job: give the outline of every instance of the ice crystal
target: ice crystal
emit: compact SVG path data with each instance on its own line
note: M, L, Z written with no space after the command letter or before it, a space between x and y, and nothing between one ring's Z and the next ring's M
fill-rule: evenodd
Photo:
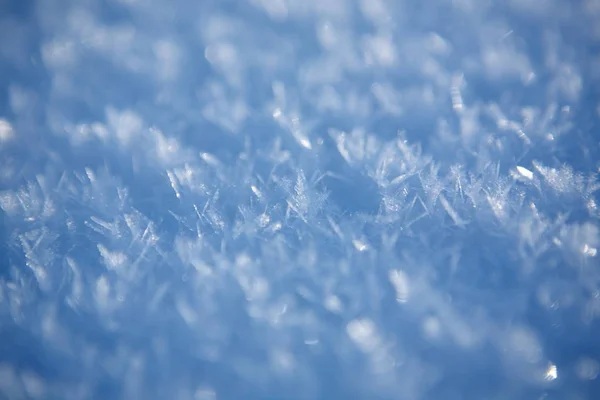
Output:
M598 140L597 63L592 53L600 22L597 2L515 1L491 3L473 0L417 2L382 0L253 0L249 2L46 1L5 4L0 22L0 53L0 388L0 398L65 399L97 398L278 399L362 398L401 399L559 398L594 399L600 369L596 352L600 311L600 148Z

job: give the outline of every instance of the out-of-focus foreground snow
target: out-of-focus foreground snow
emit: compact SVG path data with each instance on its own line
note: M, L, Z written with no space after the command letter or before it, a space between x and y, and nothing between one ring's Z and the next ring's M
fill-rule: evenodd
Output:
M600 392L600 180L600 1L393 0L1 0L0 10L0 399L594 399Z

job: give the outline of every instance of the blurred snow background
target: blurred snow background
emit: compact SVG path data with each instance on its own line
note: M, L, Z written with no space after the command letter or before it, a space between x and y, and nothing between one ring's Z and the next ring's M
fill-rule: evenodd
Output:
M0 0L0 399L592 399L600 393L600 182L600 2L596 0L438 0L426 2L383 0Z

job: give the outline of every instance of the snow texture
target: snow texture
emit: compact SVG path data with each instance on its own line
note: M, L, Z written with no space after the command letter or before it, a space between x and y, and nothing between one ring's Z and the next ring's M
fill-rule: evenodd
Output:
M598 399L600 384L600 1L360 0L0 0L0 399Z

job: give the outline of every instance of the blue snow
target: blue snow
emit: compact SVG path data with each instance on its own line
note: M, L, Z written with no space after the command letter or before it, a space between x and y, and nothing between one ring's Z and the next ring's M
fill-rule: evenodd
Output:
M421 3L404 0L155 0L0 0L0 399L596 399L600 385L600 2L437 0Z

